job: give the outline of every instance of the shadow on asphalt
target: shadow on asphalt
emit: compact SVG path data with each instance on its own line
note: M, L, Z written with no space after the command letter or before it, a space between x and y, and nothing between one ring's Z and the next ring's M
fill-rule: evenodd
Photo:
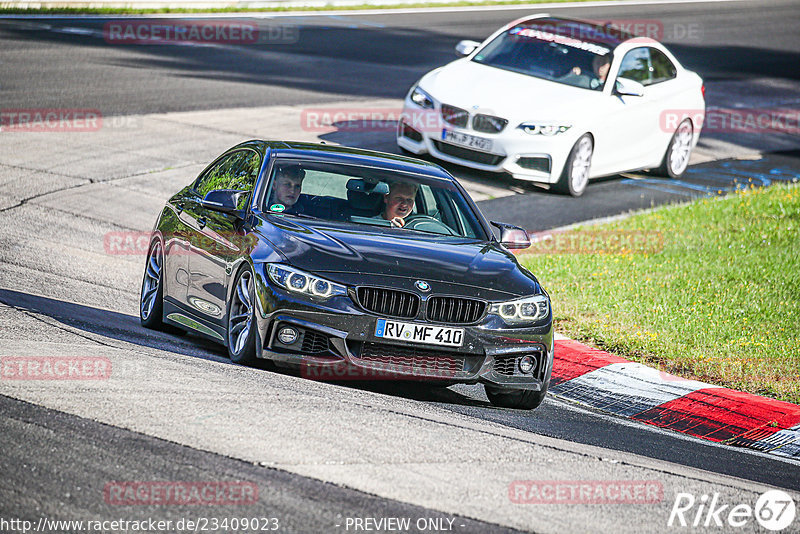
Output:
M236 365L228 359L226 350L223 346L199 336L182 333L167 333L146 329L140 325L138 317L103 309L7 289L0 289L0 302L21 311L46 316L66 326L89 333L141 346L197 358ZM353 388L420 401L445 403L463 406L489 406L488 402L481 402L441 386L412 382L377 382L341 380L324 381L338 386ZM260 360L252 367L260 369L305 379L298 368L276 367L270 360Z

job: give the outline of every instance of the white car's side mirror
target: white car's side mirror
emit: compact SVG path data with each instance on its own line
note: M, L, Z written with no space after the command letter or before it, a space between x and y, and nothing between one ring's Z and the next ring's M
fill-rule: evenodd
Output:
M481 44L471 40L461 40L455 47L456 55L464 57L469 55Z
M616 94L620 95L635 96L640 97L644 95L644 85L634 80L623 78L617 78L615 86L615 90Z

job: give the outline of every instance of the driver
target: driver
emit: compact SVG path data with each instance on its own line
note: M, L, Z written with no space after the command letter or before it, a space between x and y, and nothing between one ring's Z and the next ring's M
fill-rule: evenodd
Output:
M379 216L386 220L391 221L391 225L395 227L403 227L405 224L405 218L409 216L414 208L415 200L418 188L417 184L406 182L392 182L389 187L389 193L384 195L384 208L382 212Z
M592 68L593 72L583 72L579 66L573 67L566 75L562 76L560 80L583 88L597 89L603 85L608 74L611 64L611 54L595 55L592 61Z
M278 203L284 207L283 212L292 214L303 213L304 209L303 203L301 197L302 184L305 177L305 172L298 164L292 164L278 169L274 180L270 203L270 207Z

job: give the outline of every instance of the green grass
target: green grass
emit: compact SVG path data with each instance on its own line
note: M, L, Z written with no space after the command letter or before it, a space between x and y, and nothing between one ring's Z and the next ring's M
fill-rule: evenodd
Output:
M0 3L0 15L7 14L28 14L32 15L51 14L87 14L106 15L121 14L128 15L173 13L180 14L203 13L230 13L302 11L327 11L350 10L379 9L400 9L415 8L508 5L522 5L556 2L589 1L591 0L504 0L472 1L444 2L414 2L390 5L380 5L364 4L345 6L326 5L322 6L282 6L251 8L239 5L215 8L143 8L121 7L66 7L22 8L14 7Z
M646 247L644 252L618 246L607 253L570 253L521 255L520 260L538 276L551 295L558 332L618 355L686 377L800 404L800 186L780 185L764 189L750 189L722 198L707 199L688 204L663 208L605 225L575 229L560 239L562 243L571 236L573 243L601 243L618 232L640 234L648 238L659 236L661 246Z

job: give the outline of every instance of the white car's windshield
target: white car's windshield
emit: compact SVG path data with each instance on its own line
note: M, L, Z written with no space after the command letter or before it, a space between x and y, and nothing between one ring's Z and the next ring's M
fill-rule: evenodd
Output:
M578 87L594 90L602 91L611 61L611 50L602 44L588 40L579 39L552 27L529 24L521 24L515 26L498 36L477 53L473 59L475 62L531 76Z
M485 233L472 209L458 188L451 181L415 174L350 164L285 159L281 158L274 163L262 211L282 216L286 215L399 229L470 238L486 239Z

